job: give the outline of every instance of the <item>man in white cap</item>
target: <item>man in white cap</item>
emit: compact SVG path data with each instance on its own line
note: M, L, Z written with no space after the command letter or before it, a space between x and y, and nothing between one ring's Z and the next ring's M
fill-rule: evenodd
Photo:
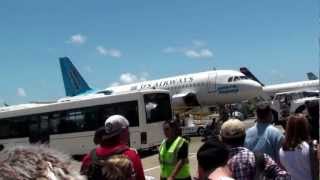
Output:
M106 119L105 124L105 132L102 136L102 140L100 145L101 146L97 147L85 156L82 162L81 170L82 174L88 175L88 179L97 179L95 175L91 175L90 168L94 162L98 161L102 159L106 159L111 156L117 154L122 154L126 156L132 162L135 172L136 180L143 180L145 179L143 170L141 160L136 150L128 147L129 135L129 124L128 120L124 117L120 115L113 115Z

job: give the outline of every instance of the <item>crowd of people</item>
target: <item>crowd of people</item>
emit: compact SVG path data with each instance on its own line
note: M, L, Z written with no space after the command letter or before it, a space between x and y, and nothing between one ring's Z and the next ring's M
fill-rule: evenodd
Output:
M302 114L296 114L289 117L284 132L272 125L272 112L268 103L259 103L256 108L257 119L255 125L246 130L244 123L237 119L228 119L219 128L218 137L206 139L197 152L197 158L198 176L193 178L200 180L266 180L270 179L283 180L312 180L319 179L319 160L320 152L316 142L319 138L319 121L315 118L320 116L314 110L314 105L310 105L309 116ZM85 179L92 180L144 180L145 176L141 160L137 151L129 147L129 121L121 115L111 115L105 122L104 126L96 130L93 141L96 145L82 160L80 172L73 167L69 156L44 146L34 145L17 147L3 150L0 154L0 180L26 179L71 180ZM175 120L164 121L163 128L165 137L159 148L159 159L160 169L159 180L191 180L190 165L188 158L188 151L189 141L180 135L179 124Z

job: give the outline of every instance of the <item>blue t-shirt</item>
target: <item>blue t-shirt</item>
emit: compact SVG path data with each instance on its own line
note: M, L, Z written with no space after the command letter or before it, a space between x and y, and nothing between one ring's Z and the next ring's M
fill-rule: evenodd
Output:
M280 130L268 123L263 123L259 122L254 125L254 126L250 128L246 131L245 146L246 147L252 151L255 151L265 153L272 157L276 162L279 162L279 149L281 148L284 137Z

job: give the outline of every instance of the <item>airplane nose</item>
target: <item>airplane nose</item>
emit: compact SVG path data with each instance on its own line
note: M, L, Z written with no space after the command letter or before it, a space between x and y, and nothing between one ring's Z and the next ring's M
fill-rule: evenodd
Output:
M261 92L262 94L262 87L258 82L254 81L250 81L247 85L247 89L246 87L247 90L245 92L249 98L253 98L258 96Z
M263 89L262 85L255 81L254 80L251 84L253 93L258 95L259 94L261 93Z

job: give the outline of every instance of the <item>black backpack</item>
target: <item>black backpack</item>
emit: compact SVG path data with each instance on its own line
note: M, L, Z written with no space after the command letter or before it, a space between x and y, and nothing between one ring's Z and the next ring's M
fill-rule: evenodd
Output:
M96 149L94 149L90 152L91 162L91 163L88 168L84 174L86 175L88 180L103 180L105 179L102 173L103 161L104 161L111 157L111 156L118 155L122 154L129 149L127 146L121 146L112 153L105 156L98 156L96 153Z

